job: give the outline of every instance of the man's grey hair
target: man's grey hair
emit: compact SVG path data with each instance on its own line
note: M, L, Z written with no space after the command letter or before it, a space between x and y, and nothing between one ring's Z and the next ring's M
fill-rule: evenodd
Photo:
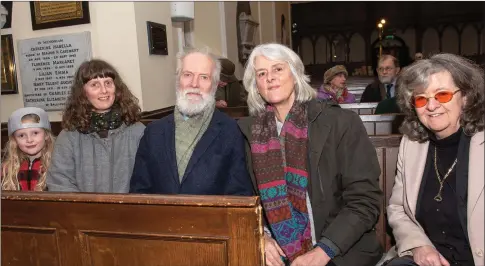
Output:
M250 55L246 65L243 80L244 86L248 94L247 102L249 111L251 115L257 115L265 110L266 102L259 93L256 82L256 71L254 63L257 56L263 56L270 60L284 61L284 62L288 63L289 67L295 81L294 90L295 88L295 101L300 102L304 102L309 101L316 97L317 93L309 84L310 78L304 72L304 65L300 58L294 51L283 45L275 43L270 43L266 44L262 44L255 47Z
M208 47L201 48L189 47L184 47L183 51L179 52L176 56L177 60L176 67L176 89L179 89L180 77L183 67L183 61L185 57L191 54L195 53L199 53L207 56L213 63L214 68L212 70L212 74L211 78L212 84L212 89L211 91L214 95L217 88L220 78L221 68L221 64L217 56L212 53Z

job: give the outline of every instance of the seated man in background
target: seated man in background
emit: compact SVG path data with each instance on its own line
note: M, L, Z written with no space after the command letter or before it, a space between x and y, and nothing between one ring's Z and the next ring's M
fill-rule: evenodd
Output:
M221 68L220 79L216 93L216 108L232 107L241 106L246 106L247 94L242 84L236 77L234 74L235 70L235 65L228 59L224 58L220 58Z
M130 193L177 194L218 195L252 195L253 191L251 181L246 166L243 136L235 120L215 108L215 94L220 75L221 66L217 58L207 51L194 49L190 49L177 55L176 82L176 104L174 113L148 125L142 138L136 155L134 168L130 185Z
M360 102L379 102L383 100L388 99L395 96L395 85L397 76L400 70L400 64L398 59L391 55L381 55L381 58L379 58L377 70L378 76L378 80L375 81L367 86L362 95Z
M348 73L344 65L337 65L327 70L324 74L324 83L318 90L317 98L325 100L331 100L338 104L345 103L355 103L355 96L349 92L346 86L346 80L348 76Z

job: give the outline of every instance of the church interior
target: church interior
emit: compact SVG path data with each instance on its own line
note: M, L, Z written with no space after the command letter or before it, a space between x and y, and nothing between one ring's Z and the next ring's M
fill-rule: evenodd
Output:
M396 243L387 220L386 207L389 203L396 173L399 148L403 136L399 130L405 114L397 112L375 114L379 101L364 100L363 94L369 84L378 81L379 57L390 54L399 61L401 71L418 60L442 53L456 54L466 58L485 68L485 2L431 1L261 1L176 2L128 1L119 2L99 1L57 2L1 1L2 26L1 30L2 76L0 108L2 156L9 138L8 121L12 112L23 107L40 107L46 111L55 137L62 131L62 116L74 73L84 60L102 59L116 67L130 91L137 98L141 111L141 122L147 125L174 113L176 102L176 55L186 47L208 48L218 57L228 59L232 75L241 85L248 56L257 45L268 43L284 44L298 54L310 79L310 84L316 91L325 81L324 72L336 66L345 66L346 89L356 97L353 102L339 102L340 106L358 114L375 149L380 167L379 186L383 194L380 213L375 229L379 243L386 252ZM264 265L262 212L258 197L174 196L134 196L45 192L45 195L2 191L2 264L9 265ZM226 91L226 106L217 108L236 120L250 115L246 102L231 104ZM160 256L168 263L155 263ZM128 255L142 252L144 258ZM116 220L126 222L122 225L112 223ZM83 220L84 215L95 218ZM31 210L35 218L26 214Z

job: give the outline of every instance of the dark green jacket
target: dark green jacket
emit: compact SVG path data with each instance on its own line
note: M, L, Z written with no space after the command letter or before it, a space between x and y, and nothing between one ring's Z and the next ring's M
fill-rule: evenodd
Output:
M397 101L396 97L391 97L391 98L383 100L378 104L374 113L375 114L381 114L398 113L402 113L397 103Z
M352 111L318 100L312 100L308 105L309 134L308 153L310 174L309 183L309 195L313 211L316 239L321 241L325 238L330 240L339 248L341 253L332 260L337 266L374 266L382 256L382 249L377 238L375 228L380 212L382 201L382 192L379 187L380 167L375 149L370 141L362 122L358 115ZM249 144L252 138L251 133L251 126L255 117L246 117L237 121L246 139L246 153L248 169L253 183L254 189L258 191L251 158L251 153Z
M245 106L248 104L246 103L247 97L247 93L240 81L229 83L226 86L222 87L218 87L216 93L215 97L216 101L221 100L223 100L227 102L228 107Z

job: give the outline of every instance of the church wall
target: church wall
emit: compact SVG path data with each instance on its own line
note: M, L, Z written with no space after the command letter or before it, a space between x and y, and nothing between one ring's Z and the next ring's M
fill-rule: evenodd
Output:
M17 65L17 80L19 93L11 95L2 95L0 102L0 114L2 122L6 122L13 111L19 108L23 107L23 93L18 64L19 60L17 52L18 47L16 42L19 40L32 38L90 31L91 35L92 53L93 57L97 57L108 61L116 67L132 91L137 97L141 98L141 89L140 74L133 70L138 64L139 59L138 54L137 40L133 37L136 31L134 22L135 14L132 2L89 2L91 24L87 24L55 28L33 31L31 21L29 2L14 2L12 10L12 27L9 29L2 29L2 34L12 34L15 54L15 61ZM61 111L55 112L49 112L49 117L51 121L61 121ZM109 10L110 15L108 17L106 11Z
M138 43L139 67L134 67L132 72L139 72L142 91L143 107L143 111L149 111L175 105L175 57L178 50L177 38L174 32L176 31L172 25L170 14L170 2L134 2L135 6L136 39ZM149 21L166 25L168 45L167 43L168 55L149 55L146 21Z

